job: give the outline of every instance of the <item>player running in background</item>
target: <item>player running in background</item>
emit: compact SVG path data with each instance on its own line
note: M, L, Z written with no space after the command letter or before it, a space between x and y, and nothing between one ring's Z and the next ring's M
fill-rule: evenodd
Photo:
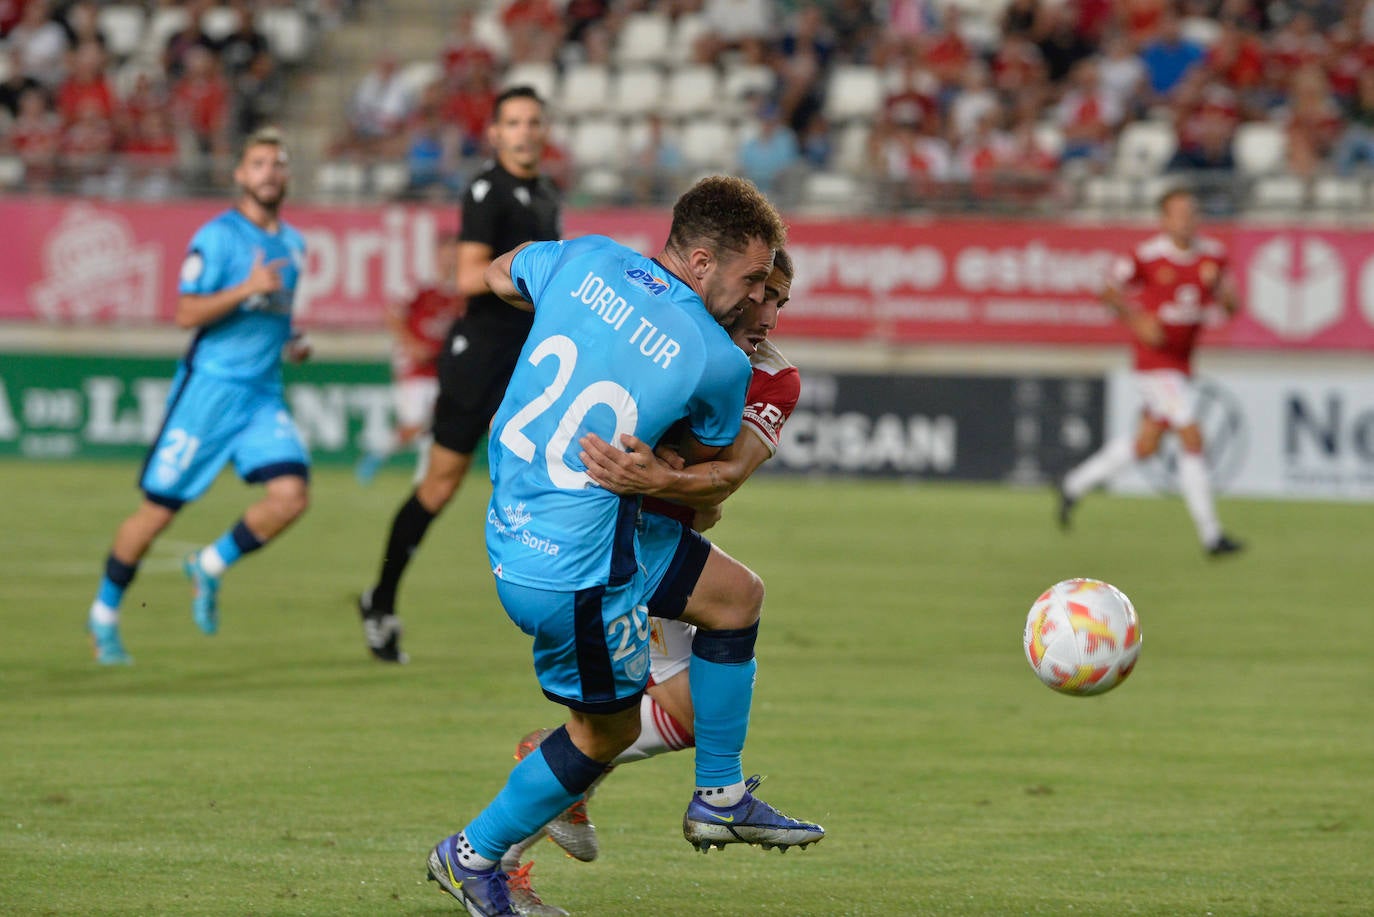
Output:
M1103 300L1134 334L1134 361L1143 407L1136 435L1116 438L1071 471L1060 482L1058 516L1061 527L1068 529L1075 504L1090 491L1132 463L1155 454L1164 433L1172 429L1179 439L1178 477L1183 496L1203 547L1213 557L1241 551L1243 544L1224 533L1216 512L1198 418L1198 396L1191 379L1192 354L1198 333L1219 308L1227 318L1235 314L1239 303L1227 273L1227 252L1219 241L1198 235L1197 201L1192 193L1176 188L1160 199L1161 232L1140 244L1130 256L1119 260L1103 293Z
M247 138L233 177L241 192L235 206L202 226L194 235L182 266L176 323L197 330L171 384L163 426L147 454L139 482L144 502L118 527L88 623L97 661L105 665L131 662L118 633L120 603L145 553L183 505L200 497L230 460L244 481L265 486L265 495L216 541L186 558L182 567L194 585L193 618L206 635L217 632L220 576L242 556L263 546L299 518L308 505L309 456L283 400L280 361L304 359L310 351L292 329L292 304L306 249L302 236L279 216L289 180L287 153L279 133L266 128Z
M387 441L370 450L360 460L354 472L361 483L368 485L392 454L415 443L418 459L416 480L422 479L426 468L430 439L427 432L432 422L434 403L438 393L437 359L452 323L462 314L464 300L456 291L456 235L446 234L439 239L435 254L436 279L418 290L410 299L389 304L384 320L393 338L392 359L393 391L397 422Z
M588 437L582 457L593 481L617 494L645 494L641 510L666 518L649 522L662 537L679 538L671 520L703 532L719 518L720 504L776 453L782 429L800 395L800 375L768 338L789 298L794 269L787 251L779 249L761 303L750 302L728 329L733 342L748 355L753 369L739 435L710 463L684 467L669 451L662 460L640 444L631 453L613 447L598 438ZM692 712L688 672L695 627L679 619L656 617L658 603L649 601L651 677L640 707L640 737L613 761L613 766L693 747ZM522 855L546 833L572 857L589 863L597 857L600 847L586 808L591 790L542 830L509 851L501 863L510 876L510 894L518 912L554 917L565 912L540 901L529 880L532 860L520 866ZM535 749L550 730L539 729L524 737L517 746L517 759Z
M539 173L547 139L544 102L529 87L511 87L497 96L488 135L496 160L473 180L463 197L457 260L457 293L467 298L466 314L453 324L438 360L439 393L434 408L433 440L424 477L392 520L377 580L357 600L367 644L375 659L402 664L407 658L400 648L401 624L395 612L399 582L432 521L454 497L470 466L474 450L487 429L506 388L532 321L530 314L503 302L489 287L483 273L495 257L527 241L556 239L561 235L559 198L553 183Z
M533 302L534 326L493 425L489 450L493 489L488 511L487 544L500 600L510 618L534 638L535 671L546 696L569 709L569 721L518 762L497 798L461 831L439 842L429 855L429 875L474 914L512 914L502 856L576 801L639 734L641 698L649 676L648 602L660 596L686 597L682 618L698 626L689 667L696 749L696 788L683 819L685 838L697 845L743 842L785 846L813 843L825 835L819 826L788 818L753 795L741 765L756 667L753 653L764 590L758 576L680 524L674 542L643 537L638 501L592 485L579 456L579 435L591 431L612 442L627 434L655 443L685 416L681 453L688 463L712 459L736 439L751 370L720 323L730 321L750 301L758 302L786 230L772 205L746 180L716 176L694 184L675 204L668 242L653 260L601 236L526 245L496 260L486 274L491 287L510 302Z

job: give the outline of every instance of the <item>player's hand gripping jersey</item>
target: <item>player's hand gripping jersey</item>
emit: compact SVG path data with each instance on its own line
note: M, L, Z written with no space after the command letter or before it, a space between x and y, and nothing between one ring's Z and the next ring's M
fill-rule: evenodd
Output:
M1154 348L1136 339L1134 346L1136 370L1172 369L1189 374L1193 349L1199 332L1207 320L1207 310L1217 306L1217 291L1227 263L1226 249L1219 241L1199 236L1188 250L1179 249L1168 236L1161 233L1143 242L1127 257L1121 258L1112 270L1111 284L1134 296L1136 307L1156 317L1164 333L1164 343Z
M705 446L725 447L737 436L750 374L750 362L706 309L698 295L655 262L607 238L592 235L574 241L534 243L514 257L510 274L524 296L536 305L533 326L492 427L488 454L494 488L487 519L487 548L497 576L520 585L565 591L625 583L635 574L635 522L639 500L619 497L592 484L578 458L580 436L592 431L611 444L627 433L655 444L675 421L686 416L691 434Z
M248 278L256 259L277 269L282 282L280 290L250 297L219 320L198 329L183 362L197 373L221 378L280 387L280 353L292 334L292 311L294 296L305 256L305 242L300 233L283 222L275 234L263 230L236 209L228 210L201 227L193 238L181 269L180 293L207 296L238 284Z

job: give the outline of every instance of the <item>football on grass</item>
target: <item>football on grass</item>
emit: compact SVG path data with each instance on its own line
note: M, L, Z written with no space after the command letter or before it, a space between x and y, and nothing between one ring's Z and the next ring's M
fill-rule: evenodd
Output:
M1102 694L1119 685L1133 670L1141 649L1142 635L1136 611L1125 594L1110 584L1094 579L1079 578L1062 581L1045 590L1034 602L1027 617L1023 638L1024 651L1031 668L1043 683L1059 692L1079 696Z

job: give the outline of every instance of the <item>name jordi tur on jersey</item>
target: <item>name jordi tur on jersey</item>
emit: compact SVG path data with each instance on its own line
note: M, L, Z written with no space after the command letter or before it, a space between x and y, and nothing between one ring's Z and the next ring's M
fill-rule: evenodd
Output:
M595 272L589 271L571 295L590 307L601 319L618 331L629 331L628 342L637 346L639 352L661 368L666 369L674 356L682 350L679 343L657 328L651 320L642 317L633 323L628 322L636 310ZM667 289L667 285L660 282L651 283L631 277L631 282L637 283L655 294Z

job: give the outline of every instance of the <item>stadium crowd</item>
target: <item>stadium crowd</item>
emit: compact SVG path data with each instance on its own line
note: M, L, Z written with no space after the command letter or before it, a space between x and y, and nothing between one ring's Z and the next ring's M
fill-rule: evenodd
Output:
M285 67L288 63L261 26L274 15L306 19L289 4L256 3L251 0L164 2L152 4L10 0L0 3L0 151L21 163L25 188L162 196L207 183L214 165L255 129L278 118L284 107ZM336 9L327 5L313 8L316 17Z
M789 205L821 186L844 199L867 187L876 205L1063 205L1093 176L1187 173L1205 190L1204 207L1220 212L1235 207L1256 175L1351 175L1374 166L1374 0L961 0L491 0L459 6L434 60L402 60L388 50L356 83L328 159L359 164L400 164L404 179L384 190L410 197L454 198L482 161L491 100L505 84L528 81L550 98L556 125L546 170L572 193L613 203L662 203L696 173L735 170ZM111 55L96 2L0 1L0 151L23 159L28 184L109 173L112 154L124 153L122 175L169 174L231 148L235 139L282 111L284 67L256 25L268 4L249 0L168 2L148 11L183 10L178 29L148 36L135 55Z

